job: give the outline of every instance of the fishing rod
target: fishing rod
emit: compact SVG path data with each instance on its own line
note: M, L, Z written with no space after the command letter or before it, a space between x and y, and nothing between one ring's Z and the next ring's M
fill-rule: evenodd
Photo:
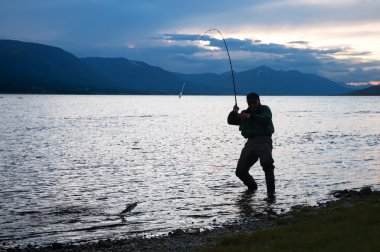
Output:
M225 41L224 37L221 32L217 29L213 28L211 28L204 33L199 40L200 41L207 33L211 31L215 31L219 33L221 36L223 40L227 53L229 61L232 77L233 85L234 89L235 103L236 108L237 106L236 89L234 73L230 56L226 41Z

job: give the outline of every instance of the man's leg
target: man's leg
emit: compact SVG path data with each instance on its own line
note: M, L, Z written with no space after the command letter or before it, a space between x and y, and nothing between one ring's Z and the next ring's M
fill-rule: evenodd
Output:
M275 182L274 169L274 165L273 168L266 166L267 167L263 167L264 173L265 171L265 175L267 190L267 194L269 198L274 198L275 196Z
M263 168L264 173L265 171L265 176L267 189L267 193L268 197L273 198L274 198L275 192L275 181L274 170L275 166L273 165L274 161L272 157L272 143L271 139L267 141L266 141L260 145L258 152L257 150L260 159L260 163Z
M254 179L249 173L250 168L251 168L258 159L258 157L253 151L251 146L246 143L246 144L242 150L237 166L235 174L248 188L250 190L257 190L257 185Z

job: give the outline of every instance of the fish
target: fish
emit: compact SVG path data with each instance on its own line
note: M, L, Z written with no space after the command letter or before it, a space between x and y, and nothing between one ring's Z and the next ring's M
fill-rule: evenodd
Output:
M130 212L137 206L137 202L136 202L132 204L127 204L126 207L127 208L123 210L123 211L118 215L123 216L129 212Z

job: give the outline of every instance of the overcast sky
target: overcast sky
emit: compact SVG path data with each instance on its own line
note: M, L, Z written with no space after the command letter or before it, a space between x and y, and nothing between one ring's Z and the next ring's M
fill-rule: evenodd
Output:
M166 70L185 73L224 72L229 71L228 57L221 37L216 31L209 31L200 42L200 37L211 28L218 28L225 37L235 71L242 71L265 65L278 70L286 70L295 69L303 72L317 73L336 81L380 84L380 0L201 0L182 1L166 0L12 0L0 0L0 39L11 39L41 43L60 47L79 57L97 56L104 57L123 57L162 67Z

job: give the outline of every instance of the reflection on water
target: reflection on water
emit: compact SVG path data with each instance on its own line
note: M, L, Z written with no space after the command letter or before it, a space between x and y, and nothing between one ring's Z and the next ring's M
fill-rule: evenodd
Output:
M270 105L276 130L274 137L274 154L277 183L277 201L273 204L265 203L265 177L258 163L250 171L258 182L259 190L254 194L247 194L242 184L234 175L235 166L245 140L241 136L237 127L227 125L226 118L234 103L232 97L183 96L180 101L177 96L72 96L26 95L21 99L12 95L4 95L1 100L0 181L0 242L14 241L18 244L60 242L126 237L132 235L152 235L164 233L178 228L197 227L211 228L229 222L252 217L268 209L279 212L289 209L294 204L307 203L312 204L328 199L327 193L334 189L357 188L366 185L371 185L378 189L380 185L380 126L380 99L376 97L262 97L262 103ZM138 202L137 207L122 221L118 215L129 203ZM244 97L239 97L240 108L245 107Z

